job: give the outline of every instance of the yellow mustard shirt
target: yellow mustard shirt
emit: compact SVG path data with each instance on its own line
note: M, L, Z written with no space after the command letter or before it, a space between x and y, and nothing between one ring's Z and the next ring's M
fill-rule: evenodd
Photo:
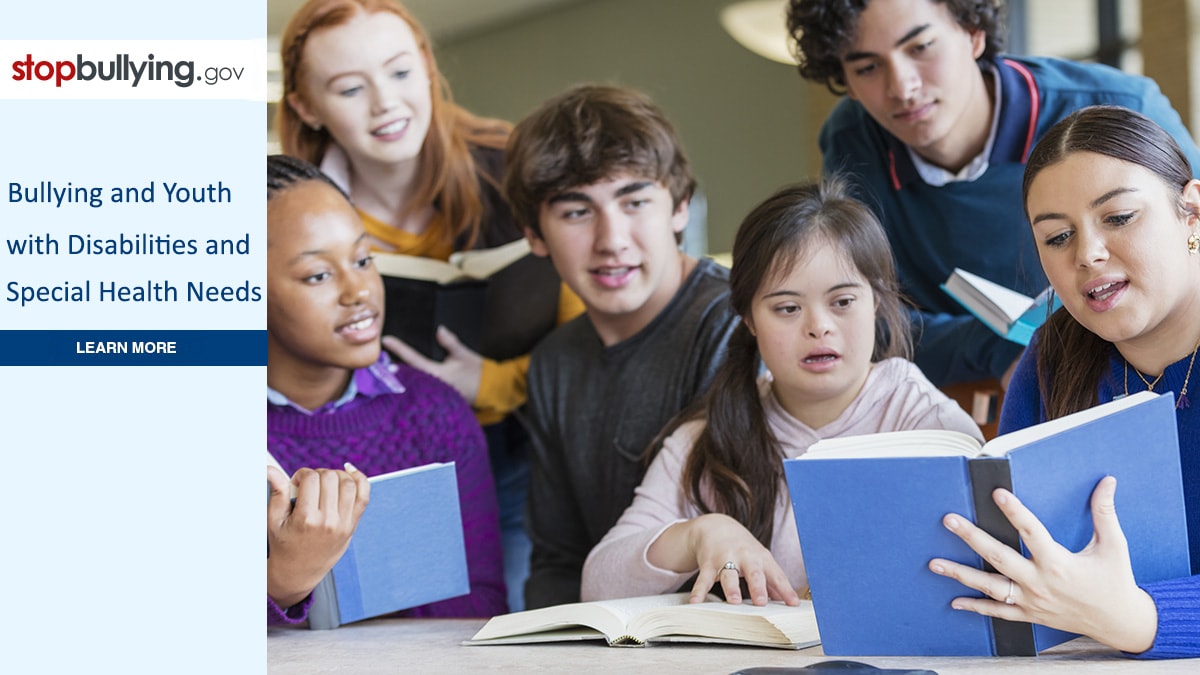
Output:
M526 379L530 356L526 354L506 361L484 359L478 391L473 407L478 422L484 426L502 421L508 414L525 403L527 399ZM440 235L445 224L437 212L422 234L414 234L388 225L359 209L367 233L372 237L393 247L391 252L444 260L448 260L453 250L451 243L444 241ZM564 283L560 291L557 323L561 324L581 314L584 310L584 304Z

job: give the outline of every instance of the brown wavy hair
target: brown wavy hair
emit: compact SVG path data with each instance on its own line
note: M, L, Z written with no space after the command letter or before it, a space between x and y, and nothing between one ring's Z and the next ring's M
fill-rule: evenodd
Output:
M505 193L518 224L542 236L538 217L542 203L557 194L576 187L592 184L622 172L661 182L670 193L676 209L694 193L696 181L675 130L662 109L643 93L625 87L583 83L547 100L518 124L509 141L505 183Z
M498 178L479 173L470 146L504 148L512 125L500 120L477 117L454 103L448 83L438 69L427 34L407 9L393 0L308 0L290 19L282 35L280 52L282 61L283 93L277 109L277 125L283 152L318 165L333 140L326 129L314 129L306 125L288 102L289 95L305 96L301 85L307 39L313 32L345 23L360 12L369 14L385 12L399 16L411 29L427 68L431 84L431 115L430 126L418 157L420 169L413 201L406 206L406 213L433 203L451 225L442 236L450 242L463 237L468 249L478 236L484 214L484 207L478 181L479 174L496 186Z
M1187 157L1173 137L1154 122L1138 112L1117 106L1100 105L1081 109L1066 117L1049 130L1032 151L1025 168L1022 187L1027 219L1029 189L1041 171L1062 161L1076 152L1093 153L1137 165L1152 173L1180 195L1176 202L1177 214L1182 217L1190 214L1182 199L1183 189L1194 176ZM1040 391L1048 419L1053 419L1099 404L1098 388L1107 371L1112 345L1082 325L1062 307L1049 318L1040 331L1036 366Z
M799 73L804 79L823 84L836 96L846 93L844 73L841 55L847 50L857 31L859 15L865 11L871 0L790 0L787 9L787 30L795 38ZM928 0L937 4L944 4L958 24L966 30L982 30L986 36L986 44L980 60L993 58L1003 50L1006 32L1004 0Z
M787 274L819 243L828 242L843 253L867 281L877 302L872 362L896 356L911 358L912 348L908 317L896 275L892 252L880 223L869 208L851 196L847 182L832 176L819 182L803 183L781 189L746 216L735 237L730 278L730 300L734 311L743 318L731 337L726 356L698 412L685 413L680 419L706 419L706 425L687 459L681 481L690 502L706 513L717 512L734 517L769 549L773 533L775 505L783 488L783 449L769 427L758 391L757 377L761 360L756 340L744 322L763 283ZM711 488L713 503L705 502L701 485Z

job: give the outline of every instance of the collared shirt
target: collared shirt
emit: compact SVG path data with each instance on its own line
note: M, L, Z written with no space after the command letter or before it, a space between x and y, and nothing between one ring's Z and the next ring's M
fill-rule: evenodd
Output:
M926 161L910 145L906 147L916 170L924 182L933 187L940 187L953 182L971 182L982 176L989 166L989 160L997 136L1001 105L1001 89L1002 83L995 66L990 64L984 64L984 68L991 72L994 85L993 108L989 133L986 143L980 154L974 158L958 172L954 173Z
M386 351L381 350L379 358L375 363L368 367L355 370L344 393L337 399L310 411L294 403L281 392L267 386L267 399L269 404L289 407L306 415L330 414L353 403L359 397L368 400L384 394L401 394L406 390L395 374L399 367L390 360Z

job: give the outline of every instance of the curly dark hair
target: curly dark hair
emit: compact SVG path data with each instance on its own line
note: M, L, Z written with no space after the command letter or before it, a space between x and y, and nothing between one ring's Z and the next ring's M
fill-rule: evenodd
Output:
M855 35L859 16L872 0L790 0L787 12L787 25L789 33L796 41L799 74L805 79L823 84L837 96L846 92L841 56ZM990 59L1004 49L1005 29L1005 0L928 0L946 6L959 25L968 30L982 30L986 36L986 46L981 58Z

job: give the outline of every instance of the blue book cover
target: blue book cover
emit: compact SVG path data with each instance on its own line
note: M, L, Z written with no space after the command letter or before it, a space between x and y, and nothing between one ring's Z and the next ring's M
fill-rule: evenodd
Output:
M319 629L328 628L467 594L469 586L464 537L454 463L428 465L371 477L370 501L360 520L346 552L315 592L309 615L310 628Z
M1116 508L1129 544L1135 577L1141 583L1190 575L1190 567L1173 395L1159 396L1146 392L994 439L982 449L987 456L926 456L940 438L956 435L978 444L957 432L915 431L834 440L843 447L876 443L895 456L819 457L821 448L815 444L810 457L785 460L785 470L824 650L827 655L1031 655L1076 636L1042 626L998 620L950 608L952 598L980 594L928 570L929 560L937 556L984 568L983 560L940 524L945 513L957 512L1026 554L1016 533L991 500L992 489L1007 486L1040 518L1056 541L1074 552L1085 547L1092 535L1089 495L1106 474L1117 477Z

